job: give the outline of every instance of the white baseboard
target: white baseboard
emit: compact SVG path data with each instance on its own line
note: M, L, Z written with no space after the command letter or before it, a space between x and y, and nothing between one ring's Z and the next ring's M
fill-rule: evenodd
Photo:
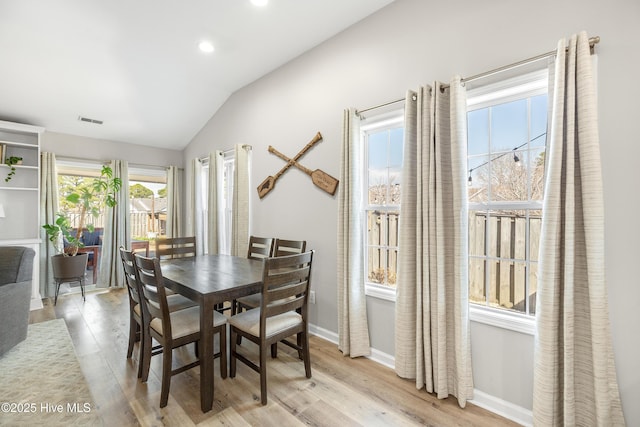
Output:
M469 402L473 404L527 427L533 425L533 420L532 411L519 406L476 389L474 389L474 399ZM368 358L394 370L395 366L395 357L375 349L371 349L371 354ZM310 324L309 327L309 332L314 335L338 345L338 335L332 331Z
M309 324L309 333L324 339L337 345L338 343L338 334L329 330L319 327L313 324Z
M532 411L516 405L512 403L488 394L477 389L474 389L474 399L470 401L470 403L488 410L527 427L533 425L533 418Z

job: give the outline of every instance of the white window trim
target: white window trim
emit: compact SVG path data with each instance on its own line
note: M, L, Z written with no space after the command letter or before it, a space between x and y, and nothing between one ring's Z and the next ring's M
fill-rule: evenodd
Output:
M534 336L536 331L535 316L522 314L513 312L503 309L497 309L472 303L469 303L469 315L471 321L521 333Z
M494 105L499 103L503 103L547 93L548 89L548 72L546 69L525 74L499 82L478 87L467 91L467 112L472 111Z
M397 301L396 300L396 288L390 288L392 287L378 285L370 282L365 282L365 295L376 298L393 302Z
M390 111L370 118L371 123L361 124L360 129L361 138L363 138L365 133L369 133L373 130L388 128L400 123L404 123L404 109ZM396 303L396 288L392 288L388 286L380 285L366 280L366 274L363 274L364 278L365 296L372 297ZM363 238L362 246L366 252L366 230L363 230ZM364 207L368 206L363 199L361 209L363 215L365 210ZM364 143L361 148L364 150ZM367 220L363 220L364 225ZM364 266L366 269L366 261ZM367 194L366 191L362 193Z
M534 96L548 92L548 72L545 68L537 71L476 88L468 91L467 112L472 111L497 104ZM471 321L534 336L536 332L535 314L523 314L503 309L499 309L476 303L469 302L469 313ZM542 201L529 201L527 202L519 202L491 203L491 208L510 209L542 209ZM479 210L488 209L489 204L483 203L469 203L469 210Z

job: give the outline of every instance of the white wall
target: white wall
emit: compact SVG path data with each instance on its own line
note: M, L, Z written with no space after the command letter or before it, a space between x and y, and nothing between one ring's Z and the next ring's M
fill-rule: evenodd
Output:
M239 142L253 145L252 188L281 168L284 162L267 152L268 144L293 157L318 130L325 139L303 157L301 163L312 169L319 168L338 178L339 172L342 110L347 107L363 108L402 97L405 91L437 79L447 81L454 74L469 76L556 49L558 39L583 30L603 38L598 46L600 127L606 210L606 260L614 350L625 415L628 425L640 425L640 341L637 329L640 325L640 289L635 278L638 259L639 222L633 214L640 211L640 201L635 191L640 175L636 162L640 155L635 103L640 99L639 74L640 4L637 0L580 0L515 2L506 0L428 2L421 0L397 0L393 4L267 76L236 92L193 140L184 152L186 160L209 153L213 148L226 149ZM317 291L317 303L311 309L312 323L331 331L337 331L336 252L337 199L312 186L310 179L298 170L289 170L277 183L276 188L261 201L253 191L252 220L254 234L307 240L310 248L316 249L312 287ZM533 337L474 323L471 328L476 389L528 409L532 408ZM370 299L368 304L373 348L393 355L394 304Z
M115 159L125 160L132 164L150 166L163 166L176 165L182 167L183 155L182 151L164 149L113 141L96 139L74 135L45 131L41 139L41 151L56 153L56 158L65 157L102 161L107 161Z

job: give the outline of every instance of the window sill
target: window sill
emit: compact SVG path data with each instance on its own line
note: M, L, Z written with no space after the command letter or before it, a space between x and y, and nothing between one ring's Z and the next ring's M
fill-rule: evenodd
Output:
M367 296L374 297L380 299L389 301L394 302L396 301L396 290L393 288L391 288L369 284L365 284L365 295Z
M497 327L529 335L535 335L536 328L535 321L535 317L505 311L476 305L477 304L469 304L469 308L470 320L475 322Z
M469 315L471 321L521 333L534 336L536 330L535 317L482 306L469 303ZM365 284L365 296L372 297L392 302L396 301L396 289L370 284Z

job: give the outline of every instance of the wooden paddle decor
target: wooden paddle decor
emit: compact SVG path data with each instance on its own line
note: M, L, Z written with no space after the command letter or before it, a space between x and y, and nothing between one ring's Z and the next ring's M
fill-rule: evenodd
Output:
M313 184L328 193L334 195L340 181L321 170L317 169L313 171L299 164L295 159L291 159L278 151L273 147L269 145L268 151L276 155L282 159L288 162L289 165L293 164L295 166L310 176L311 176Z
M291 161L280 170L273 176L268 176L257 188L258 194L261 199L272 190L275 186L277 179L289 169L293 164ZM320 132L317 132L313 139L299 152L296 155L293 159L294 162L300 158L314 145L318 142L322 140L322 136Z

